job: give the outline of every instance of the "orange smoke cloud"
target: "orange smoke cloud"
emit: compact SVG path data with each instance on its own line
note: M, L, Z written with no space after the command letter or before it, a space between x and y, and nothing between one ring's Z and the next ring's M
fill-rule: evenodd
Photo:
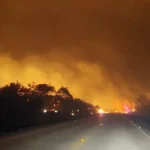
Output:
M146 0L109 1L103 0L86 0L78 1L74 0L70 1L66 0L64 1L60 0L56 1L45 0L38 4L36 0L6 0L0 7L1 12L0 15L1 20L0 27L0 62L1 64L0 85L3 85L13 81L19 80L25 84L34 81L38 83L46 82L51 84L58 88L63 85L68 87L75 97L79 97L94 104L98 104L102 107L106 107L112 109L119 107L121 109L124 101L134 101L138 95L144 94L149 95L150 87L150 80L149 76L150 72L149 68L150 60L150 55L149 51L150 47L149 40L149 27L150 21L149 17L150 11L149 7L150 1ZM4 53L9 55L2 56Z
M0 76L1 80L0 84L1 86L6 84L10 82L14 82L18 80L20 82L24 84L27 84L31 82L42 83L46 82L51 84L56 87L57 90L60 86L64 86L68 87L71 92L74 96L74 97L78 97L82 99L95 105L99 105L104 108L109 108L111 109L116 107L116 104L121 104L122 103L117 90L116 90L111 82L105 77L103 68L93 63L91 63L84 61L72 61L71 64L67 65L67 63L62 60L59 61L61 62L56 61L52 61L44 62L38 57L29 57L21 61L16 61L5 55L5 56L1 57L0 59L0 63L5 65L0 66L1 72Z

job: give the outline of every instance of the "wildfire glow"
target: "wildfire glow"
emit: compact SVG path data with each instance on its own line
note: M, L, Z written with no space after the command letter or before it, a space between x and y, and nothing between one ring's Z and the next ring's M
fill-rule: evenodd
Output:
M134 108L132 108L132 112L136 112L136 109Z
M25 85L32 82L39 83L49 83L54 86L55 86L56 89L61 88L59 87L64 86L68 87L73 96L76 97L83 99L95 105L97 105L97 104L101 106L105 109L115 109L117 104L123 105L121 101L116 100L116 99L120 99L118 96L117 92L113 85L105 76L101 67L94 64L88 62L74 61L72 60L69 64L61 60L61 59L54 61L53 60L45 63L37 57L29 57L25 59L20 62L15 60L13 60L9 57L5 56L1 57L0 56L0 60L1 64L5 64L0 67L1 70L3 70L1 74L0 75L1 80L0 84L1 86L7 84L11 82L16 82L17 80ZM99 85L101 86L96 86ZM103 90L98 90L101 89Z
M104 110L103 109L99 109L98 113L99 112L101 114L105 113L104 112Z
M121 1L117 0L113 1L101 0L82 0L78 2L74 0L69 0L65 1L61 0L56 1L48 0L44 0L39 3L35 0L1 0L0 7L1 12L0 17L0 71L0 85L2 86L12 82L16 82L17 80L25 85L32 82L38 83L45 83L53 85L57 89L63 86L68 87L68 88L74 97L80 98L94 105L98 105L110 112L115 112L116 108L120 112L124 111L123 105L126 98L130 103L136 100L138 95L143 94L150 95L150 85L149 70L150 58L149 51L150 47L149 40L149 12L150 0L127 0ZM121 106L121 108L117 108L117 105Z

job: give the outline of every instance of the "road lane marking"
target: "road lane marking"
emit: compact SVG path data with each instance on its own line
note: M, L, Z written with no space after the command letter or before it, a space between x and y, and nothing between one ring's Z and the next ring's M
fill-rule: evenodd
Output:
M85 141L85 140L86 139L82 138L79 140L74 144L73 145L72 147L76 148L76 147Z
M89 140L90 137L91 139L91 135L96 131L94 130L90 130L87 135L86 135L78 140L76 141L78 142L73 143L71 146L72 149L79 149L81 146L86 144ZM98 128L100 124L97 124L96 128L97 127ZM96 127L94 125L94 127L92 129ZM104 125L103 122L102 125Z
M150 137L147 133L142 130L140 126L138 126L133 122L131 123L137 128L146 136L150 139Z
M85 138L80 138L80 140L79 140L74 144L73 144L72 148L74 149L78 149L80 147L84 144L85 144L85 141L86 143L88 138L87 137Z
M72 148L74 148L79 144L82 142L80 140L78 141L74 144L73 144Z
M83 142L80 142L77 146L76 144L76 148L75 146L74 149L78 149L82 144L83 146Z

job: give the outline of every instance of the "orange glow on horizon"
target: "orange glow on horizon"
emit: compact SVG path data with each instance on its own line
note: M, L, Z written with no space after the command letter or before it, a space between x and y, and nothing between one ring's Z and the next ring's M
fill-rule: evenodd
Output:
M103 109L99 109L98 111L101 115L102 113L103 115L104 111Z
M7 84L11 82L16 82L17 80L25 85L32 82L39 83L49 83L54 86L55 86L56 90L62 86L64 86L68 87L73 96L76 97L83 99L95 105L98 105L105 109L116 109L116 105L114 104L123 105L123 103L119 100L123 98L118 96L118 92L113 85L105 76L103 69L96 65L88 62L81 62L83 61L75 62L70 62L73 64L66 64L66 62L62 61L57 62L55 61L45 63L37 57L29 57L21 61L21 62L10 59L10 57L6 56L2 56L4 57L0 57L0 63L5 65L0 66L0 70L1 68L2 72L0 75L1 80L0 83L1 86Z

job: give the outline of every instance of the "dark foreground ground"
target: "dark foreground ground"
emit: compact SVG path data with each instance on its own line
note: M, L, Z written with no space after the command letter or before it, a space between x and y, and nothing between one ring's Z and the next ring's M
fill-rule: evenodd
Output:
M115 115L111 114L101 117L93 117L88 119L84 119L58 124L53 126L36 129L28 131L24 131L18 134L15 133L10 136L0 137L0 150L150 150L150 142L149 133L144 130L140 127L132 120L128 117L123 115Z

